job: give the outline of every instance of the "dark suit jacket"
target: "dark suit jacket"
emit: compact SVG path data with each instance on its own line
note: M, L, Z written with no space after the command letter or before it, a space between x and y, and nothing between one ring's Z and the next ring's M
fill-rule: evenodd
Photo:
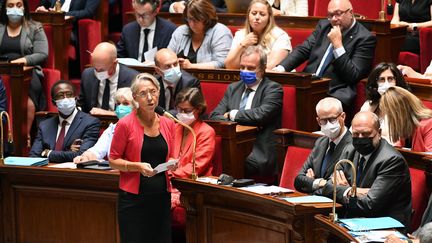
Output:
M412 208L411 201L411 182L409 169L402 155L391 146L385 139L381 139L378 147L371 155L364 167L360 182L356 187L363 188L370 188L367 196L359 197L353 207L347 209L348 217L376 217L389 216L399 221L407 227L409 227L411 220L411 212ZM348 187L346 186L337 186L337 202L344 204L343 198L343 194ZM353 181L353 177L350 166L346 164L343 167L344 173L351 186ZM323 189L323 194L329 197L333 196L333 187L330 180ZM356 151L352 160L357 168L357 164L360 159L360 154Z
M333 60L326 70L323 76L331 79L328 94L340 100L344 105L348 106L352 105L356 95L356 86L359 81L369 75L374 56L376 42L376 38L360 23L356 22L352 28L343 34L343 45L346 53L338 58ZM332 27L328 20L320 20L315 30L302 44L298 46L282 61L280 65L284 66L286 71L290 71L306 61L308 62L303 72L315 73L330 43L328 39L327 35Z
M99 135L100 124L99 120L84 112L78 111L65 136L62 151L54 151L59 120L58 116L50 118L41 122L40 122L37 136L29 153L30 157L40 157L43 150L48 149L52 150L48 158L50 162L69 162L73 161L73 158L81 154L95 144ZM75 139L83 139L79 152L74 152L70 151L70 147Z
M321 167L329 145L329 138L325 136L321 137L317 139L312 150L299 173L296 177L294 183L296 190L307 193L313 193L319 195L322 193L321 189L313 190L313 181L318 178L322 178L328 180L333 174L334 165L341 159L351 158L354 150L350 149L347 149L347 145L352 142L352 136L350 131L348 130L342 138L336 147L328 164L324 175L321 175ZM315 178L306 177L307 171L310 167L314 170Z
M258 133L251 153L246 160L247 165L257 169L259 175L265 176L274 175L276 168L275 138L273 132L275 129L280 128L282 107L283 91L281 85L267 78L264 78L256 91L252 102L251 109L240 111L239 110L234 121L242 125L258 126ZM242 81L238 81L229 85L225 93L223 98L215 109L210 115L210 119L227 121L223 114L234 109L239 109L241 97L245 89L245 85Z
M123 58L133 58L138 59L139 47L140 34L141 28L137 21L134 21L125 25L122 30L121 37L117 44L117 51L118 57ZM176 28L176 25L169 21L159 17L156 17L156 26L155 33L153 41L153 47L157 47L158 50L167 47L171 39L172 34Z
M71 16L76 17L74 18L78 20L81 19L88 18L93 19L96 14L98 6L99 6L100 0L72 0L71 3L69 10L66 14L67 16ZM47 8L51 7L51 8L55 6L55 4L56 0L41 0L40 2L40 6L43 6ZM64 0L61 0L62 5L64 2Z
M190 87L195 87L201 89L200 82L199 80L187 72L183 70L181 71L182 75L176 86L175 91L175 97L182 89ZM160 87L159 103L157 104L162 107L166 109L171 114L175 116L177 114L177 110L173 109L169 110L165 105L166 100L165 99L165 87L164 87L162 78L160 75L156 75L157 80L158 79Z
M221 13L226 13L227 11L225 0L211 0L212 4L215 6L216 10L216 12ZM173 3L182 0L163 0L162 2L161 11L164 12L168 12L169 10L170 5ZM186 0L187 3L188 0Z
M100 82L97 78L94 73L94 67L89 67L84 70L82 74L80 86L80 94L79 98L78 103L81 107L83 111L88 113L92 108L97 106L99 87ZM138 73L137 71L119 63L120 68L119 69L118 81L117 88L130 87L132 81Z

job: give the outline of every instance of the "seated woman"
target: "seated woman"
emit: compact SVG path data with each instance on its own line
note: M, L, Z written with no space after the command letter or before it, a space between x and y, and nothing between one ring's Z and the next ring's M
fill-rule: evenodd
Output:
M413 94L402 88L395 86L389 88L381 97L379 105L382 114L387 115L388 120L389 136L394 141L401 139L407 140L402 145L406 147L411 147L412 151L423 152L427 152L432 151L432 110L428 109L423 105L422 101Z
M205 112L207 107L204 97L198 88L185 88L176 97L175 105L178 111L177 116L179 120L193 128L197 138L196 144L195 163L196 164L195 169L198 176L208 176L212 175L212 164L215 148L215 130L200 119ZM191 178L192 168L192 155L193 137L189 130L179 124L176 124L175 143L173 157L179 158L178 167L175 171L171 172L171 175L175 177L186 178ZM180 193L176 190L172 194L172 207L179 205L179 197Z
M74 162L77 163L83 162L91 160L101 160L108 156L113 135L116 124L111 123L108 128L104 131L94 146L90 148L81 155L74 158ZM115 113L119 120L131 113L134 108L133 103L132 105L133 100L132 93L130 88L119 88L116 92L114 100L116 104Z
M366 86L366 100L360 110L363 111L371 111L380 116L379 102L382 94L386 92L388 88L394 86L398 86L408 90L410 90L409 85L405 81L401 73L397 68L395 64L391 63L382 62L377 65L371 72L368 78ZM390 139L388 131L388 119L386 115L381 119L381 137L387 140L391 145L395 143Z
M272 8L266 0L252 0L248 9L244 28L236 32L233 41L230 52L225 60L225 67L231 69L240 69L240 54L248 47L254 45L261 45L267 53L267 69L271 70L285 58L292 49L290 39L287 33L280 28L276 26L273 14Z
M432 79L432 59L431 62L429 66L427 68L424 74L419 73L415 71L410 67L409 66L399 65L397 66L398 68L402 73L404 75L408 77L424 79Z
M419 33L418 28L432 27L432 0L396 0L394 12L391 22L391 24L399 24L397 25L407 26L407 34L403 45L400 51L405 51L420 54Z
M178 27L174 32L169 43L168 48L174 51L179 58L179 62L182 68L198 68L215 69L224 67L224 61L229 51L232 41L232 34L228 27L217 22L217 17L215 8L209 0L190 0L187 4L183 15L187 23Z
M43 91L41 81L44 77L42 71L41 66L48 56L48 44L46 35L41 24L30 19L29 5L27 0L5 0L0 7L0 55L5 58L9 59L11 63L22 63L26 66L34 66L32 79L30 83L29 96L27 107L27 134L30 134L30 130L33 122L35 112L46 109L46 98Z
M272 7L273 12L274 16L282 15L289 16L308 16L308 0L267 0Z

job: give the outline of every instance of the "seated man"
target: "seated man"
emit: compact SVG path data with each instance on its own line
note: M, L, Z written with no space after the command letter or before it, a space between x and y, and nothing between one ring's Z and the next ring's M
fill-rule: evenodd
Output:
M340 159L349 157L353 150L346 150L347 145L351 143L352 140L351 133L347 128L344 123L346 115L343 111L341 102L335 98L331 97L327 97L319 101L316 106L317 120L321 128L321 132L326 135L317 139L312 150L299 173L296 177L294 183L296 190L307 193L311 193L319 195L321 194L321 189L326 183L333 173L334 166Z
M426 79L432 79L432 59L431 62L427 68L424 74L419 73L412 69L411 67L402 65L398 65L397 67L401 72L404 75L408 77Z
M300 45L295 48L275 69L277 71L290 71L307 60L307 65L303 71L314 74L317 76L330 78L328 94L340 100L344 106L344 111L350 114L353 106L356 95L356 85L362 78L366 78L371 70L373 61L376 42L375 36L354 18L354 10L349 0L331 0L328 5L328 19L320 20L314 32Z
M245 176L274 176L276 172L276 158L274 130L280 127L281 123L282 102L283 92L281 85L269 79L264 76L267 62L267 57L263 49L259 46L250 46L241 54L240 61L240 75L241 81L229 84L223 98L215 109L210 115L210 119L214 120L231 121L235 121L242 125L259 126L257 137L251 153L246 159L245 168Z
M98 138L100 125L99 120L87 114L76 109L76 99L74 87L69 81L59 80L51 88L52 101L58 109L59 115L40 122L37 136L29 154L32 157L47 157L50 162L71 162L73 158L81 154L89 148L94 145Z
M187 72L183 70L181 70L177 56L172 50L165 48L158 51L155 56L155 70L158 75L154 76L158 79L160 85L159 106L163 107L172 114L174 115L178 114L175 108L175 98L180 91L185 88L190 87L195 87L200 89L200 81L196 78Z
M117 54L119 58L133 58L142 62L146 61L145 58L144 53L153 48L161 49L167 47L171 39L172 34L176 28L176 25L171 22L157 16L159 9L159 0L132 0L132 6L135 13L136 21L127 24L123 27L120 40L117 44L118 53Z
M114 97L116 90L123 87L129 87L132 81L138 73L137 71L117 62L117 52L115 47L113 44L106 42L102 42L97 45L91 55L93 67L86 68L83 72L81 77L79 103L83 111L95 115L114 115L115 104Z
M357 173L356 177L357 193L357 200L351 200L353 180L352 168L347 164L336 174L337 196L337 202L346 206L347 213L346 217L378 217L389 216L401 222L406 228L409 227L411 220L411 181L408 167L402 155L384 139L381 139L381 132L379 119L377 115L368 111L363 111L356 114L352 122L352 144L355 152L352 156ZM323 189L323 194L332 198L333 192L333 184L330 180Z

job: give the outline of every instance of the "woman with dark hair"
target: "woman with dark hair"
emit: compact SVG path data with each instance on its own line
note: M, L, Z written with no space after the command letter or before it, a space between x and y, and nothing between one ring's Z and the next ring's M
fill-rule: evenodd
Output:
M271 70L278 64L291 52L292 48L290 38L286 32L277 26L276 26L271 5L265 0L252 0L247 11L245 24L244 28L236 32L233 41L230 51L225 61L226 68L235 69L240 69L240 54L251 45L260 45L265 51L267 55L267 69Z
M387 117L380 114L379 104L381 95L385 93L389 87L398 86L410 90L409 85L406 83L404 78L399 70L394 63L390 63L382 62L377 65L371 72L368 78L366 86L366 101L363 105L360 110L363 111L369 111L373 112L382 118L381 121L381 126L382 132L381 136L386 139L389 143L393 144L397 141L392 141L389 136L388 129L388 124Z
M182 68L203 68L210 69L223 68L225 59L229 51L232 40L232 34L228 27L222 24L217 22L217 17L215 8L209 0L191 0L186 5L183 15L187 23L178 27L174 32L171 38L168 48L172 50L178 55L180 64Z
M28 111L27 113L28 121L27 134L29 134L34 117L35 111L44 110L46 106L46 99L42 87L41 81L43 77L41 66L48 56L48 45L47 38L43 29L42 25L38 22L31 20L29 10L29 5L27 0L4 0L0 7L0 56L8 59L12 63L21 63L27 66L34 66L32 79L30 83L29 96L27 107Z

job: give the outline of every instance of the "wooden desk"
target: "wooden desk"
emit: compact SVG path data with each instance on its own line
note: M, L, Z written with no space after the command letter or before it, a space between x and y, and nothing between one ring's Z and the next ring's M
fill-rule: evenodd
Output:
M16 167L0 165L0 182L1 186L0 201L0 242L120 242L117 227L117 216L116 212L118 185L118 173L83 170L57 169L45 167Z
M13 124L13 134L15 154L21 156L26 155L28 152L26 147L27 129L27 112L28 92L30 83L32 76L32 67L24 67L23 64L12 64L9 63L5 64L0 64L0 75L5 75L9 76L10 91L10 95L12 107L12 111L8 111L11 116L11 121Z
M56 69L60 70L61 75L62 79L68 80L69 69L68 64L69 57L67 52L70 42L73 21L73 17L66 17L64 12L59 13L57 12L49 12L45 13L39 12L31 12L31 16L33 20L40 22L45 25L52 25L52 37L47 36L47 38L51 40L53 44L54 54L54 63ZM52 55L52 53L49 54Z
M331 203L319 204L295 205L275 197L259 195L254 193L243 191L236 188L216 185L194 181L187 179L173 179L172 184L181 191L181 201L187 212L186 237L188 243L225 242L223 243L238 242L315 242L313 234L314 219L313 216L318 213L327 215L331 210ZM287 196L298 196L303 194L296 192Z
M321 215L315 215L315 223L316 227L315 230L316 242L321 243L341 243L358 242L354 237L349 234L347 229L339 225L332 222L328 217Z

